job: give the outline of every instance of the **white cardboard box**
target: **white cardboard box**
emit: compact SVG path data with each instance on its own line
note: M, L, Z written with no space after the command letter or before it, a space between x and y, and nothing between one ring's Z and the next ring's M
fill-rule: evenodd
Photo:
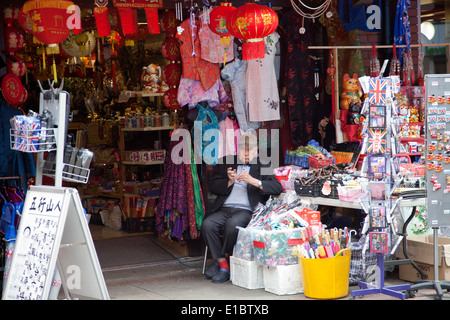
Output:
M407 236L407 252L409 256L417 265L424 274L425 276L425 280L434 280L434 252L433 235L423 235L419 236ZM450 281L450 238L444 237L438 237L438 263L439 269L438 274L439 280ZM421 279L419 272L410 264L408 264L399 266L399 279L413 282ZM402 244L400 245L395 255L397 258L404 259Z
M247 289L259 289L264 288L263 273L263 266L253 261L244 260L236 257L230 256L230 279L232 284L243 287Z
M280 295L296 294L304 292L303 287L303 273L301 264L295 264L293 265L265 266L263 266L264 284L265 291Z

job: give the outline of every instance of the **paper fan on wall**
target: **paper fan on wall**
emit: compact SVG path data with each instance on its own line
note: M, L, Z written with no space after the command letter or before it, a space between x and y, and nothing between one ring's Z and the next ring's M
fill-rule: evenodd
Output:
M96 43L94 34L87 32L86 33L76 34L72 34L65 40L61 44L63 51L67 54L74 57L84 57L88 56L92 53L95 48Z

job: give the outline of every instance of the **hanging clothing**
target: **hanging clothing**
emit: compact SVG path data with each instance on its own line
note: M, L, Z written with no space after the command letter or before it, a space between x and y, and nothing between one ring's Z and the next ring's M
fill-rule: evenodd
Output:
M199 31L199 35L201 47L201 58L207 61L214 63L221 63L233 61L234 57L233 47L234 37L230 35L228 45L224 45L221 41L221 36L211 31L208 24L202 22L201 27Z
M17 115L23 115L23 111L12 107L4 100L0 103L0 122L1 126L0 131L0 177L17 176L22 176L22 187L25 192L27 189L27 180L36 176L36 167L33 155L34 154L12 150L10 146L10 132L11 126L10 119Z
M264 38L265 42L265 57L262 59L247 60L246 85L247 89L246 100L246 104L250 121L271 121L280 119L280 103L277 80L274 62L276 51L276 45L280 36L276 31Z
M199 101L207 101L210 108L216 108L222 103L226 101L228 97L224 88L221 80L217 79L213 86L207 90L205 90L201 82L197 80L185 78L181 78L180 81L177 96L177 100L180 106L188 105L189 109L195 108Z
M212 63L201 58L201 49L200 40L198 34L200 21L196 20L191 23L191 19L187 19L179 25L178 29L183 31L177 33L176 36L180 43L180 52L182 60L182 77L188 79L200 80L204 90L210 89L220 77L220 69L218 63Z
M171 141L167 153L171 155L175 146L181 143L187 143L187 149L191 156L191 162L185 159L182 163L178 164L173 163L171 156L166 156L166 165L158 204L156 208L155 221L155 228L160 234L170 238L174 237L178 239L197 239L200 235L199 231L204 214L204 204L199 181L192 154L192 145L188 135L189 143L186 141Z
M313 89L314 82L313 73L313 61L308 57L311 53L307 46L313 45L317 31L318 24L314 24L309 19L305 19L304 24L307 31L303 34L299 34L299 29L302 25L302 17L292 10L284 14L280 20L279 26L283 31L283 39L286 45L286 50L284 58L286 62L285 73L284 78L285 78L290 125L292 142L296 145L306 145L313 137L314 110L319 108Z
M233 155L237 155L237 142L241 134L241 131L236 121L232 120L228 116L219 123L219 147L218 158L221 158L225 156Z
M201 138L202 147L194 148L194 151L198 151L196 155L198 159L202 159L206 164L210 165L214 165L217 163L219 146L219 126L217 117L215 113L208 107L204 107L200 104L198 104L197 107L199 111L197 117L195 121L193 131L195 135L196 131L196 125L200 123L201 129L202 137L197 137L197 139ZM210 139L205 136L208 130L212 130L208 133L211 134ZM193 140L196 144L196 138L194 135Z
M236 116L237 120L242 131L247 131L253 129L258 129L261 123L257 122L252 122L248 120L248 114L246 108L246 81L245 83L247 67L247 62L239 59L237 54L235 54L235 60L230 63L226 64L221 73L222 78L230 83L231 87L232 96L234 112ZM233 47L237 50L237 44Z

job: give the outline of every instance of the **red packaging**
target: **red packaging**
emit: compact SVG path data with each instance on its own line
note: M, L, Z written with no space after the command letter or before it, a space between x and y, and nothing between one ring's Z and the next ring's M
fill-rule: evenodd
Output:
M301 211L294 210L301 218L307 222L308 222L309 226L319 226L319 225L321 221L321 216L320 211L317 211L304 208L306 209L299 210Z

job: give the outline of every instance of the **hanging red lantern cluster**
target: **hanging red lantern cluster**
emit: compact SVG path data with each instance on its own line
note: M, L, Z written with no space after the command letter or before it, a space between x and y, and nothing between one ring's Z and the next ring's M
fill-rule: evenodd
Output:
M73 2L66 0L28 0L20 10L19 15L19 23L24 30L33 34L37 40L49 46L55 46L66 39L69 36L70 30L67 23L69 18L75 13L67 9L71 6L75 6Z
M176 17L175 11L171 10L164 13L161 26L163 32L171 35L165 39L161 47L162 56L171 62L165 66L162 73L162 77L164 81L170 88L164 93L163 99L163 103L166 108L173 110L182 109L177 100L178 92L178 86L181 78L182 70L180 61L181 59L181 55L178 41L174 36L176 32L178 24Z
M278 25L279 20L275 11L268 7L261 5L249 3L237 8L237 9L232 12L227 20L227 29L229 33L235 37L243 40L243 60L258 59L264 58L265 54L265 47L264 38L274 32Z

